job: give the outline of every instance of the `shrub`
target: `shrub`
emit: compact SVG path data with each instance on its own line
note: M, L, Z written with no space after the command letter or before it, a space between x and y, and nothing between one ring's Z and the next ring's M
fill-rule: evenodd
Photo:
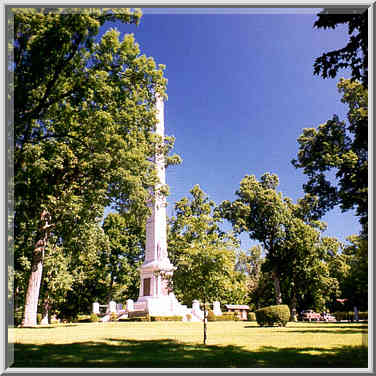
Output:
M99 318L97 314L96 313L92 313L90 316L90 322L98 322L99 320Z
M110 312L110 316L109 321L113 321L111 322L117 321L117 317L118 318L116 313L112 312L111 314Z
M353 321L355 320L355 316L353 311L347 311L349 312L343 311L337 311L339 312L335 312L334 315L335 316L337 321L345 320L349 321ZM358 319L361 320L367 320L368 318L368 312L366 311L364 312L358 312Z
M368 320L368 311L362 312L360 312L359 310L358 315L359 320Z
M248 312L247 315L247 320L250 321L256 321L256 314L253 312Z
M41 313L37 313L37 324L39 325L41 322L42 318L42 314Z
M150 316L150 321L182 321L183 317L181 316Z
M192 314L188 313L187 315L186 313L186 317L187 321L191 321L192 319Z
M225 312L220 316L215 316L215 320L213 321L238 321L237 316L232 312Z
M141 312L129 312L128 314L128 318L121 318L117 321L126 322L147 322L151 321L149 314L139 311Z
M77 315L77 317L75 321L80 323L85 322L91 322L91 315Z
M260 309L255 312L256 316L257 323L261 326L273 326L275 323L279 326L286 326L286 325L290 318L290 311L288 305L275 305L273 306L265 307Z
M210 308L207 312L207 320L210 321L216 321L217 316L214 313Z
M17 310L14 314L14 326L16 327L20 325L21 325L23 318L23 313L22 309Z

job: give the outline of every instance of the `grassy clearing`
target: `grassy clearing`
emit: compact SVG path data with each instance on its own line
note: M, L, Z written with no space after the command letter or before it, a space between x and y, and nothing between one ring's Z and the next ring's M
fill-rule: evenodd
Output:
M202 345L202 323L166 322L110 322L108 323L89 323L48 326L28 329L14 328L9 329L9 338L14 344L14 367L117 367L121 368L134 367L192 368L201 367L217 368L234 367L252 368L256 367L297 368L324 367L347 368L355 367L360 368L367 367L368 351L366 344L368 329L367 324L333 323L290 323L285 327L262 328L251 322L208 322L208 346Z

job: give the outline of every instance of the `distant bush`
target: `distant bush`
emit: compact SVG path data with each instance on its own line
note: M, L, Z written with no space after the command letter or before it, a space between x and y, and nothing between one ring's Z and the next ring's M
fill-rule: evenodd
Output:
M23 313L21 309L17 310L14 314L14 326L16 327L20 325L21 325L23 318Z
M354 321L355 319L355 315L353 311L337 311L339 312L335 312L334 315L337 321L347 320L348 321ZM361 320L368 320L368 311L364 311L366 312L358 312L358 319Z
M192 319L192 314L188 313L187 315L186 313L186 317L187 321L191 321Z
M207 312L207 320L210 321L216 321L217 317L211 309L210 308Z
M257 323L261 326L272 326L276 324L279 326L286 326L286 325L290 318L290 311L288 305L276 305L272 306L265 307L260 309L255 312L256 318Z
M41 313L37 313L37 324L39 325L41 322L42 318L42 314Z
M93 313L90 315L90 322L98 322L99 320L99 318L97 314Z
M248 312L247 315L247 320L250 321L256 321L256 316L255 312Z
M75 322L81 323L86 322L91 322L91 315L77 315L76 320L75 318Z
M113 313L110 313L109 321L112 321L113 322L118 320L118 315L116 313L112 312Z
M238 319L237 315L233 312L225 312L220 316L215 316L215 320L212 321L238 321Z
M128 313L128 317L123 317L118 319L120 320L117 321L126 322L147 322L151 321L149 314L147 314L144 312L139 312L135 311L137 312L130 312Z
M150 321L182 321L183 317L181 316L150 316Z
M59 319L57 319L55 315L52 315L50 319L50 324L59 324Z

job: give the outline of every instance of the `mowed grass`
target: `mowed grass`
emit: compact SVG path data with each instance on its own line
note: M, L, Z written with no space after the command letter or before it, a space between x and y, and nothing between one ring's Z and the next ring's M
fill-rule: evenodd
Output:
M108 323L89 323L43 326L35 328L9 328L9 339L14 345L14 367L107 367L126 368L130 367L147 368L199 368L203 367L216 368L236 367L247 368L313 368L367 368L368 356L367 340L368 326L364 323L290 323L285 327L259 327L254 322L208 322L208 345L203 345L203 323L167 322L110 322Z

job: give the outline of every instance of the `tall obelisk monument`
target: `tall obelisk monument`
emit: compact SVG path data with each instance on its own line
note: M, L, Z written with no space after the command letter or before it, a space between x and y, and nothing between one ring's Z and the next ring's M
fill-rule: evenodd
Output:
M166 180L165 175L165 159L163 154L157 146L154 160L159 180L153 192L153 199L150 204L152 207L152 213L146 224L146 244L145 259L140 268L140 277L141 281L140 286L139 297L136 303L144 303L147 311L152 314L161 315L172 315L179 304L173 294L170 293L167 285L167 281L163 278L163 274L171 274L174 268L168 257L167 250L167 246L166 199L165 195L158 193L161 186L165 184ZM156 134L160 136L163 141L164 133L164 103L162 98L157 95L156 99L157 119Z

